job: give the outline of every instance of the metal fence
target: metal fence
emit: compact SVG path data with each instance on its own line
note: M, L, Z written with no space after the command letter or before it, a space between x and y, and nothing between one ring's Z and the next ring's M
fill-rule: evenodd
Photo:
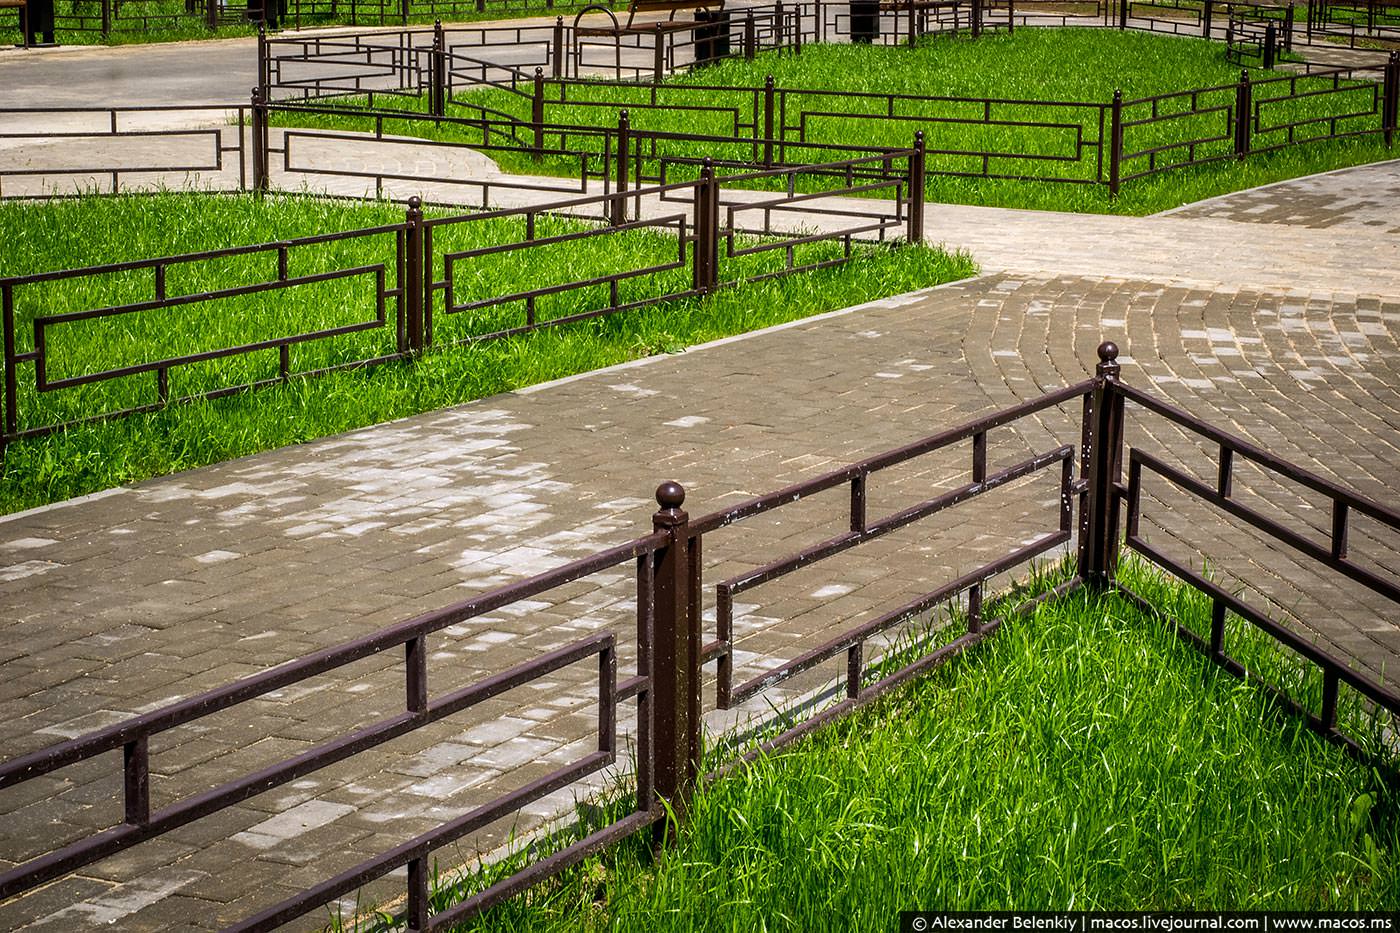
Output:
M1248 3L1225 3L1226 31L1225 36L1227 60L1242 65L1257 61L1264 69L1273 69L1283 56L1294 51L1295 11L1292 5L1280 8Z
M766 165L834 158L850 138L893 144L917 128L929 141L928 175L1106 185L1114 196L1124 182L1171 170L1321 141L1370 137L1392 145L1400 100L1400 59L1393 52L1375 83L1370 68L1309 68L1302 74L1253 81L1245 71L1237 84L1184 90L1131 100L1099 102L998 99L845 92L777 87L771 79L762 87L660 83L668 68L660 60L648 83L628 84L562 74L568 43L557 33L545 65L529 71L464 58L439 31L433 42L440 65L425 69L406 65L390 75L367 67L378 52L369 47L348 52L367 66L345 82L271 80L266 88L267 97L354 97L346 103L394 120L422 119L422 112L384 106L386 94L428 99L431 116L465 115L480 125L484 144L601 158L608 122L625 109L636 126L649 115L681 111L705 119L715 128L709 134L653 133L647 164L655 180L665 180L664 164L705 148L721 161L745 160ZM1253 51L1266 61L1287 49L1290 20L1285 10L1281 20L1268 19L1256 45L1244 33L1230 48L1237 57ZM489 88L507 95L488 107L470 93ZM280 53L268 42L268 75L281 76ZM300 67L312 68L315 52L302 49L292 57ZM330 56L344 65L343 48Z
M1316 709L1279 697L1321 735L1362 754L1337 714L1343 689L1378 711L1400 714L1400 696L1155 547L1140 530L1149 478L1175 485L1206 505L1248 523L1303 563L1331 570L1395 604L1400 602L1395 562L1384 554L1357 561L1348 552L1348 531L1356 515L1400 533L1400 513L1310 473L1121 381L1115 345L1104 343L1093 378L694 519L684 511L685 490L673 482L659 486L649 533L537 575L0 765L0 789L14 788L121 749L121 819L0 873L0 898L11 897L479 704L520 686L579 664L596 671L596 744L561 767L232 925L231 931L267 931L406 865L408 929L441 930L555 874L599 848L684 810L701 776L701 716L706 668L715 664L718 709L741 703L802 672L826 668L840 686L839 700L746 753L746 759L791 742L990 637L1027 603L990 618L987 581L1026 568L1031 560L1077 541L1077 571L1058 587L1035 597L1029 605L1083 587L1117 590L1155 614L1235 676L1259 679L1229 652L1224 633L1229 614L1321 670L1324 684ZM741 683L734 683L734 597L948 510L970 511L983 496L1004 485L1049 472L1058 492L1039 532L984 563ZM285 759L153 810L154 736L367 658L403 651L403 709ZM430 911L433 852L518 808L617 762L618 709L636 702L634 790L619 816L456 904ZM635 568L635 636L597 633L461 687L434 695L433 637L452 625L550 594L601 570ZM841 489L849 493L836 515L848 531L776 557L746 553L744 573L708 580L704 554L725 531ZM1319 544L1244 503L1232 491L1234 471L1244 461L1330 501L1332 536ZM1214 622L1206 637L1132 593L1118 575L1120 542L1208 598ZM1126 441L1131 425L1153 419L1165 422L1219 451L1211 479L1199 478ZM942 453L958 453L963 467L934 458L933 484L944 492L875 517L870 514L870 485L886 472ZM870 643L884 632L951 602L964 608L957 637L889 658L874 657ZM1062 432L1016 463L994 465L998 434L1033 425L1041 435L1052 411L1068 418ZM711 589L717 606L715 638L707 640L702 608ZM635 639L635 670L619 670L620 639Z
M82 107L0 108L0 139L15 147L50 144L48 157L11 165L0 165L0 197L45 196L54 190L12 190L23 180L53 183L64 179L73 191L102 190L112 193L139 187L150 179L180 175L189 187L246 190L252 171L248 134L253 121L250 107L169 105L107 108ZM183 128L166 124L173 116L193 125Z
M4 316L4 443L55 432L75 423L114 418L346 369L410 359L430 347L500 338L712 292L736 284L841 264L853 258L861 242L921 241L923 232L922 140L913 147L837 162L722 176L707 162L693 181L643 187L629 172L639 140L617 139L610 192L521 208L424 219L419 198L411 198L402 223L254 245L77 269L0 278L0 309ZM551 255L640 232L652 235L647 259L590 270L571 260L557 280L503 289L495 280L474 284L473 272L487 263L544 270ZM208 290L207 277L236 260L237 284ZM77 307L54 310L55 295L75 286L83 295ZM823 183L818 193L798 191L809 177ZM828 199L864 195L857 208ZM91 307L89 295L109 296L110 303ZM766 182L777 192L753 190Z
M612 82L527 71L461 54L450 31L262 42L262 83L248 108L228 108L228 125L182 130L142 128L168 108L0 110L0 137L38 142L47 137L112 141L92 162L72 161L75 145L50 167L35 158L27 168L0 170L0 194L12 193L18 180L70 178L72 186L97 185L113 191L180 173L206 187L265 190L270 172L369 178L381 194L385 180L432 179L407 171L333 169L304 154L314 145L357 143L383 153L405 146L529 156L549 173L444 181L481 192L480 207L490 207L489 192L511 189L586 195L590 182L614 183L624 135L634 184L692 180L706 156L719 168L767 168L840 162L905 147L914 131L926 134L926 175L1106 186L1112 196L1126 183L1171 171L1326 141L1370 139L1393 145L1400 100L1400 56L1393 52L1375 83L1371 69L1309 68L1306 73L1255 80L1246 72L1233 84L1101 102L964 98L783 88L771 80L756 87ZM519 38L551 67L562 64L554 31L480 30L471 40L507 43ZM663 114L690 114L698 129L685 132L664 131ZM352 125L340 131L296 127L329 119ZM140 143L140 155L121 162L112 157L130 142Z
M1343 44L1351 48L1400 48L1400 5L1390 0L1309 0L1307 10L1307 36L1310 42L1317 39L1327 42Z
M676 69L775 47L798 47L807 42L845 41L895 45L912 44L925 35L966 33L972 36L1019 26L1098 26L1210 38L1227 37L1233 19L1250 31L1248 23L1277 19L1280 38L1292 42L1294 3L1237 0L932 0L793 0L726 9L689 20L655 23L646 19L630 28L582 23L576 14L568 24L561 15L559 35L576 74L602 68L636 76L658 69L657 59ZM590 5L580 0L246 0L235 3L205 0L58 0L55 9L56 34L86 41L164 33L192 34L229 26L304 27L334 23L379 27L478 17L581 11ZM1309 0L1305 16L1307 41L1373 49L1395 48L1400 42L1400 7L1391 0Z
M1185 91L1114 103L1110 188L1115 193L1121 183L1174 170L1326 141L1371 138L1392 146L1400 107L1400 60L1392 53L1381 84L1356 77L1353 69L1333 69L1254 81L1245 70L1237 84Z

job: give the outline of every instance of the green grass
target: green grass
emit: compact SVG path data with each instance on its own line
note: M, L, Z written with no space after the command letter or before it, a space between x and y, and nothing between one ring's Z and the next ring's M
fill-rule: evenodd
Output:
M923 248L870 246L846 266L723 289L709 298L674 301L511 338L436 350L413 362L292 380L288 385L70 429L61 434L21 441L7 448L0 484L0 510L11 511L499 393L519 387L968 276L975 271L969 259ZM402 210L393 206L308 198L164 194L0 204L0 239L15 245L0 258L0 277L359 228L401 220ZM372 275L258 294L56 325L48 331L49 377L53 379L370 319L374 312ZM460 303L677 259L677 242L667 233L641 230L467 260L455 269L455 300ZM19 351L33 348L33 316L124 304L152 296L154 274L144 270L15 288ZM43 394L35 390L33 364L20 365L20 428L61 422L154 401L156 376L150 372ZM276 255L267 253L169 267L165 287L171 296L264 281L275 275ZM287 270L294 276L387 261L386 287L394 288L393 236L382 235L290 250ZM175 368L169 373L172 398L277 374L277 351L266 351ZM291 370L307 370L394 352L393 325L291 347ZM435 254L524 239L523 221L503 218L438 229ZM523 301L436 319L435 336L441 345L522 321ZM643 300L689 288L686 266L620 282L619 300ZM601 285L538 299L536 315L544 320L605 304L607 288ZM783 257L780 251L720 263L724 281L773 270ZM583 222L542 219L536 236L596 229ZM836 244L814 244L796 249L799 262L833 257ZM440 257L433 278L444 275Z
M1394 784L1280 712L1262 692L1231 677L1120 597L1081 592L1039 606L1032 616L1009 623L987 643L779 754L763 757L698 792L677 842L654 859L644 841L633 838L493 911L469 929L511 931L889 930L900 909L1392 909L1400 899L1400 828ZM1208 613L1203 601L1134 561L1127 563L1124 577L1163 607ZM454 882L469 890L511 868L509 863ZM1247 641L1255 662L1273 653L1262 636Z
M1053 176L1088 181L1097 176L1097 150L1075 148L1076 133L1088 142L1100 138L1100 109L1069 106L1074 103L1108 104L1117 89L1129 100L1166 92L1232 84L1241 70L1225 61L1223 44L1195 39L1091 28L1019 30L1014 36L929 37L917 49L831 45L806 45L800 55L767 53L750 62L734 61L668 80L659 90L608 83L569 87L567 102L560 104L558 86L548 86L545 121L565 125L616 126L618 109L627 108L634 129L733 136L736 122L752 122L757 89L771 73L779 90L786 89L786 122L791 128L808 111L808 140L843 145L855 137L868 146L909 147L916 129L925 131L931 171L981 173L982 158L958 153L989 151L1015 156L990 160L990 173L1028 176L1030 180L936 176L929 179L927 195L935 201L1025 208L1145 214L1259 184L1387 157L1379 140L1318 143L1127 182L1118 200L1110 200L1105 186L1045 180ZM1321 95L1265 106L1265 126L1370 108L1371 86L1338 95ZM1208 113L1125 130L1125 151L1141 151L1173 140L1222 134L1223 115ZM530 110L528 81L519 95L497 89L458 93L448 115L470 117L482 106L527 120ZM520 173L577 173L578 159L533 156L515 147L489 150L505 170ZM480 144L480 130L405 118L385 121L384 132L441 137ZM710 155L742 161L753 158L752 144L666 142L667 153L692 159ZM899 101L889 119L885 101L793 92L797 88L835 92L959 98L954 101ZM363 117L287 114L277 119L301 125L369 129ZM786 152L787 161L826 161L841 156L794 144ZM1201 106L1233 105L1234 87L1202 96ZM1339 130L1379 126L1379 116L1339 120ZM1255 149L1285 141L1286 131L1267 130L1256 137ZM398 97L381 105L394 109L423 110L422 100ZM969 98L1061 102L993 104L986 125L983 106ZM1197 156L1229 152L1228 140L1200 145ZM1142 105L1125 109L1125 120L1145 119L1152 108ZM1160 115L1181 111L1188 102L1183 98L1160 105ZM1323 87L1324 79L1299 79L1300 92ZM1007 126L996 121L1038 121L1051 127ZM574 136L568 149L598 147ZM1125 166L1125 173L1148 167L1142 158ZM1313 125L1298 130L1300 138L1319 131ZM696 84L720 87L702 91L689 87ZM877 116L854 120L856 112ZM1259 93L1276 96L1280 87Z

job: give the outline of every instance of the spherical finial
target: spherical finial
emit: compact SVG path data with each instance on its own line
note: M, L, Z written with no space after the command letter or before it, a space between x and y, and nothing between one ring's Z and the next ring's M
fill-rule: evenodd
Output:
M667 510L679 509L683 505L685 498L685 490L678 482L668 481L658 485L655 495L658 505Z
M1100 361L1106 363L1116 361L1119 353L1119 349L1115 342L1109 341L1103 341L1096 350Z
M415 210L421 209L422 203L421 197L417 195L413 195L408 199L407 204L410 209Z

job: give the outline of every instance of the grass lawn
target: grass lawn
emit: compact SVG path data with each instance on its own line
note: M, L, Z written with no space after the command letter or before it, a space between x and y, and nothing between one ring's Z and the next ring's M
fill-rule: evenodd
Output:
M669 302L516 337L431 351L419 360L290 381L288 385L70 429L64 433L24 441L7 448L0 485L0 510L6 512L491 395L511 389L968 276L975 271L970 259L920 247L895 249L872 244L846 266L723 289L710 297ZM0 257L0 277L285 239L402 221L403 211L394 206L307 198L161 194L60 200L44 204L0 203L0 240L14 245ZM364 275L263 293L60 324L48 329L48 378L75 377L121 366L373 319L374 278ZM455 268L454 298L459 303L677 260L677 242L665 232L638 230L466 260ZM154 273L146 269L15 288L19 353L33 348L33 316L140 302L152 296ZM35 391L33 363L19 369L21 427L57 423L154 401L153 372L43 393ZM276 252L209 260L167 269L164 286L171 297L269 280L276 275ZM393 234L386 234L289 250L288 271L294 276L387 262L386 287L395 287ZM171 397L276 375L279 355L271 349L171 369ZM392 312L389 325L295 346L289 352L293 373L394 352ZM522 322L523 301L437 318L434 335L441 345ZM510 218L438 228L435 253L524 240L524 221ZM690 270L684 266L620 281L619 300L644 300L689 288ZM607 304L606 284L539 298L535 313L541 321ZM770 271L783 257L780 251L720 262L724 280ZM581 222L541 219L536 237L590 229ZM798 262L835 257L838 244L820 243L797 247Z
M698 793L679 841L654 860L641 840L632 839L495 910L469 929L509 931L893 930L900 909L1392 909L1400 900L1400 829L1394 785L1277 710L1260 690L1237 681L1117 595L1094 596L1082 591L1039 607L1033 616L1007 624L989 642L782 752L740 768ZM1187 606L1208 629L1209 607L1132 561L1126 577L1158 605ZM1269 649L1260 635L1241 656L1257 664ZM1246 639L1231 632L1232 651Z
M925 131L931 171L982 173L982 158L969 152L1001 152L987 166L991 174L1029 175L1033 180L935 176L929 179L927 196L936 201L1024 208L1144 214L1263 183L1387 157L1383 143L1373 140L1322 143L1126 182L1117 201L1110 201L1105 186L1046 181L1050 176L1090 181L1097 173L1097 149L1077 147L1100 138L1101 110L1073 103L1109 104L1116 89L1127 99L1238 82L1240 69L1225 61L1223 44L1196 39L1092 28L1020 29L1013 35L928 37L917 49L808 44L799 55L766 53L751 62L733 61L668 80L653 98L651 88L603 83L569 87L562 103L558 86L548 86L545 121L563 125L616 126L618 109L627 108L633 129L734 136L736 120L751 121L758 88L771 73L779 90L788 89L777 122L789 126L787 161L830 161L834 155L797 146L798 124L806 120L806 140L822 143L909 147L916 129ZM1175 139L1221 135L1224 117L1218 111L1125 130L1125 152L1139 151ZM1343 95L1325 95L1263 107L1264 127L1322 115L1367 110L1373 91L1369 86ZM458 93L448 115L471 117L479 106L529 119L529 85L520 94L494 89ZM498 150L490 152L508 172L576 174L577 159L536 159L524 151ZM385 132L480 141L480 129L405 120L385 122ZM751 159L751 144L666 142L668 155ZM276 119L303 125L369 129L368 121L351 117L287 114ZM963 98L957 101L897 101L890 117L886 99L794 93L798 89L841 93ZM1202 96L1200 106L1233 105L1231 88ZM417 98L385 98L381 106L408 110L425 107ZM1339 129L1379 126L1379 116L1339 121ZM1284 140L1283 130L1257 133L1255 149ZM969 103L965 98L1059 102L1055 104ZM1227 140L1200 145L1198 155L1229 151ZM1125 109L1126 121L1150 116L1149 105ZM1184 99L1161 104L1162 115L1186 107ZM573 136L571 147L598 148L598 142ZM1300 80L1299 90L1322 88L1324 79ZM1004 121L1036 121L1040 127L1008 126ZM1145 160L1126 165L1125 172L1146 168ZM1318 131L1304 126L1298 136Z

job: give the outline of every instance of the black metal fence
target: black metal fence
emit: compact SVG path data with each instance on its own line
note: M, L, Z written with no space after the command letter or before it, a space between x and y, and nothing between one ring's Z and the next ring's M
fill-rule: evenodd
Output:
M1294 3L1235 0L1018 0L792 0L727 9L691 20L653 24L648 19L629 29L560 20L560 36L576 74L603 68L637 76L662 67L681 68L774 47L798 47L807 42L848 41L895 45L912 44L925 35L966 33L972 36L1024 26L1099 26L1232 40L1242 37L1244 46L1259 45L1266 23L1274 20L1280 41L1291 50L1295 28L1309 41L1365 49L1386 49L1400 47L1400 6L1391 0L1309 0L1302 23L1295 27ZM84 41L162 34L192 34L227 26L304 27L332 23L383 27L444 20L579 11L590 5L578 0L171 0L56 0L55 13L56 36Z
M1110 189L1115 192L1123 182L1189 166L1201 165L1326 141L1373 138L1392 146L1400 106L1400 61L1392 54L1380 85L1357 77L1352 69L1319 70L1309 75L1293 75L1253 81L1246 70L1236 84L1160 95L1115 103Z
M49 144L50 157L0 167L0 197L42 196L53 193L58 183L65 180L69 189L115 192L141 187L155 178L164 182L177 175L190 187L245 191L250 181L252 168L248 133L252 124L251 107L169 105L107 108L80 107L0 108L0 138L14 147ZM15 189L24 179L55 187L48 190ZM166 123L172 116L201 125L179 128Z
M490 192L511 189L586 195L591 181L611 185L618 177L618 153L627 150L632 185L691 180L706 156L720 167L765 169L846 161L903 147L914 131L926 134L926 175L1104 186L1115 196L1123 184L1175 170L1327 141L1369 139L1392 146L1400 108L1400 56L1392 52L1376 83L1370 69L1309 68L1306 73L1256 80L1244 71L1237 83L1106 102L1020 100L845 92L779 87L771 80L759 87L611 82L526 71L464 55L452 43L454 34L441 28L424 32L261 43L263 83L248 108L231 109L228 125L184 130L141 128L165 108L0 110L0 137L37 142L47 137L111 141L92 161L0 170L0 194L13 194L18 180L69 178L71 186L138 187L179 173L205 187L266 190L270 173L371 178L378 193L387 179L439 180L481 192L480 207L491 207ZM535 163L547 161L550 174L450 180L376 170L371 159L358 170L328 168L306 152L333 142L362 144L383 153L405 146L531 156ZM553 30L477 30L471 40L505 44L520 38L551 67L563 66ZM664 132L665 113L688 113L706 131ZM354 132L296 127L326 121L352 121ZM124 161L113 157L133 141L140 153ZM497 93L493 100L472 93L483 89Z
M4 443L59 431L73 423L114 418L345 369L410 359L433 346L490 340L712 292L717 288L849 262L863 242L921 241L923 234L922 144L844 161L723 176L706 162L696 180L657 186L640 186L629 172L639 140L617 139L610 192L520 208L424 219L419 198L411 198L402 223L275 242L86 268L0 278L4 355ZM572 260L556 280L507 287L472 274L486 262L544 270L551 255L644 231L654 236L647 258L588 271ZM111 304L51 311L54 290L74 286L86 293L116 295ZM205 274L236 260L239 284L208 291ZM314 323L294 309L314 307L332 316ZM339 249L358 245L360 259L347 264ZM799 192L808 178L821 181L821 192ZM863 195L858 207L827 199ZM752 190L762 183L777 184L778 192ZM237 321L234 334L215 324ZM94 358L84 350L92 344L103 348Z
M782 88L769 81L762 87L662 83L663 62L638 85L561 74L568 44L559 31L534 72L461 57L440 29L433 40L438 67L414 67L403 42L392 53L341 47L329 54L339 66L351 67L346 56L366 67L333 84L329 78L283 82L284 66L314 70L318 51L302 46L285 56L275 42L266 43L267 97L350 98L378 120L421 121L422 111L393 108L394 94L429 100L430 115L467 121L480 128L483 144L528 149L540 155L569 154L584 161L603 159L609 121L625 109L636 127L653 114L683 111L714 126L711 133L652 133L646 164L654 180L666 181L664 166L708 150L721 162L746 159L764 166L836 158L849 139L895 143L917 129L928 139L928 174L1107 186L1114 196L1123 183L1166 171L1326 140L1373 138L1392 145L1400 101L1400 59L1393 53L1375 82L1371 68L1312 68L1301 74L1253 81L1245 71L1237 84L1177 91L1138 99L1091 102L942 97ZM1270 60L1287 45L1270 19L1254 52ZM469 92L491 88L506 95L488 108ZM380 54L407 64L399 67L369 65ZM1232 48L1240 55L1249 52L1239 41Z
M1230 655L1224 632L1230 615L1322 671L1323 685L1315 710L1280 694L1280 700L1323 736L1361 753L1338 714L1343 689L1374 710L1400 715L1400 695L1164 553L1143 534L1144 485L1155 477L1263 533L1296 560L1357 582L1392 605L1400 601L1392 555L1350 556L1347 535L1356 515L1400 533L1400 512L1326 480L1122 382L1116 345L1105 343L1093 378L692 520L684 510L685 491L675 482L660 485L651 532L537 576L457 603L102 729L0 764L0 790L14 788L121 749L121 818L0 873L0 898L11 897L489 700L513 688L577 665L596 666L596 746L559 768L228 927L240 931L269 930L407 865L406 925L413 930L443 929L565 869L599 848L664 819L667 810L681 817L700 776L702 689L706 665L717 666L717 707L727 707L831 661L845 696L818 714L772 737L746 757L789 743L992 636L1009 615L986 617L988 583L1078 539L1075 575L1035 602L1082 587L1117 590L1142 603L1117 573L1120 542L1204 595L1213 608L1210 634L1204 637L1157 606L1143 603L1232 674L1257 680L1259 674ZM950 509L963 510L1000 486L1049 472L1059 491L1040 531L1004 553L743 683L734 683L733 597ZM403 652L403 710L265 767L153 810L153 737L368 657ZM433 852L504 815L616 762L618 709L636 702L634 795L618 818L456 904L430 912ZM448 627L558 590L601 570L635 567L635 669L619 671L619 635L597 633L457 689L433 694L432 638ZM848 531L777 557L748 556L744 573L707 582L704 552L726 530L843 488L850 493L838 516ZM1245 503L1233 491L1235 472L1245 462L1331 502L1331 536L1320 544ZM900 656L898 670L876 665L868 644L882 633L948 602L962 606L965 631L939 646ZM956 450L966 457L962 468L933 467L945 492L876 517L870 514L871 485L883 472ZM1218 451L1211 478L1199 478L1125 439L1138 419L1160 419ZM1032 424L1041 436L1052 411L1068 417L1064 432L1016 463L994 465L998 434ZM715 638L707 642L702 610L710 586L717 606Z
M1391 49L1400 48L1400 5L1391 0L1309 0L1307 10L1307 36L1309 40L1343 44L1351 48L1370 48Z

